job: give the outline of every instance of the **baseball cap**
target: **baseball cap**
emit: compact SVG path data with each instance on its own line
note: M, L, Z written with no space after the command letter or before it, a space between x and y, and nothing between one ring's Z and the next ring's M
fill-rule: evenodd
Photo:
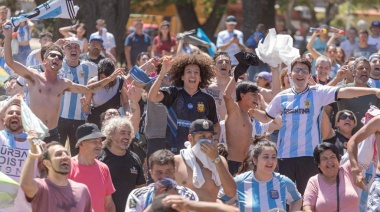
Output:
M77 143L76 143L75 147L78 148L81 142L82 142L85 140L99 138L105 138L106 136L101 132L96 124L90 123L86 123L80 126L79 126L76 132Z
M98 35L94 35L90 37L89 42L94 41L92 40L97 40L102 42L103 44L103 41L102 36Z
M271 73L264 71L259 73L258 72L257 77L261 77L270 82L272 81L272 77Z
M213 134L217 134L216 133L214 130L213 124L210 120L204 119L198 119L194 121L193 121L190 126L189 132L190 134L198 132L212 132Z
M369 58L369 62L370 61L375 58L380 59L380 54L376 53L372 54Z
M70 44L75 44L79 45L80 49L83 49L83 42L79 40L74 37L71 37L64 39L68 42L62 47L64 47Z
M229 24L237 24L237 22L235 16L230 15L229 17L228 15L225 22Z
M377 20L376 20L372 22L371 27L380 27L380 22Z

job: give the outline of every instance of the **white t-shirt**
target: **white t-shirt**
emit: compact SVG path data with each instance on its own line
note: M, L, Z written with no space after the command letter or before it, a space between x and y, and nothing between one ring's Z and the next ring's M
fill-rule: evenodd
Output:
M376 46L379 51L380 47L380 36L376 38L373 38L371 34L368 38L368 39L367 43L371 45L376 45Z
M216 44L218 48L224 44L230 41L235 35L236 34L240 44L243 45L244 45L243 38L243 34L242 32L238 30L233 30L232 32L226 31L228 30L224 30L220 32L219 31L217 38L217 44ZM238 63L237 59L233 56L237 53L241 51L239 47L236 43L234 43L230 45L225 49L225 52L227 52L231 60L231 65L237 65Z
M20 182L20 177L23 166L27 157L28 152L29 148L29 143L26 139L27 133L22 133L15 135L8 132L3 129L0 133L0 171L2 172L17 182ZM27 212L32 212L31 204L26 201L26 199L23 191L20 186L13 205L12 207L4 208L0 208L0 212L20 212L18 211ZM21 142L17 141L11 142L10 136L15 136L13 137L25 139L26 140ZM37 159L35 165L34 177L37 176ZM14 147L11 147L13 142Z
M104 28L102 30L102 35L101 35L103 40L103 44L107 52L110 53L111 49L116 47L116 43L115 40L114 35L106 31L108 30ZM99 35L99 32L96 32L91 34L91 37Z

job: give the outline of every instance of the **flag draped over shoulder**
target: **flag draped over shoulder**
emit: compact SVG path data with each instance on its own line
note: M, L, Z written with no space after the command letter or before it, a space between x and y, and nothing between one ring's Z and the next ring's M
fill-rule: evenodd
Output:
M75 5L74 6L73 0L50 0L40 5L32 11L28 13L20 15L21 16L11 18L11 22L13 26L14 27L18 26L21 22L29 20L38 20L42 19L55 18L74 19L79 9L79 7Z
M13 206L14 202L15 197L16 198L18 190L19 184L11 178L3 173L4 172L0 172L0 208L4 208L8 207Z

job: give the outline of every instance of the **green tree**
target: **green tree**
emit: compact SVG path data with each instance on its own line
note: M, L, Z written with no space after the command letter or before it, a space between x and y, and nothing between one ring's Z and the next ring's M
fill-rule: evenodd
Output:
M256 27L259 23L263 23L268 29L270 28L274 28L275 26L275 0L242 0L243 12L243 32L245 39L245 40L254 32L255 32Z
M74 0L74 4L79 6L80 9L77 15L76 19L86 24L87 29L86 33L88 38L90 34L96 31L95 23L97 19L104 19L107 24L107 30L115 36L117 57L121 62L123 58L125 33L125 25L128 20L130 12L130 0ZM44 21L45 29L51 31L56 39L62 37L59 32L58 29L63 26L68 26L74 23L70 20L64 19L48 19ZM36 4L39 5L47 1L45 0L35 0Z
M175 4L177 11L177 13L181 21L184 32L185 31L198 28L202 28L209 38L212 39L214 36L215 31L226 9L226 5L229 1L229 0L202 0L201 3L203 7L203 12L208 15L205 23L201 24L196 13L195 8L196 0L159 0L155 1L145 0L133 0L133 3L139 3L140 5L146 3L146 7L141 7L138 13L144 13L144 10L148 7L164 8L165 7L172 4ZM236 1L234 0L230 0L231 3Z

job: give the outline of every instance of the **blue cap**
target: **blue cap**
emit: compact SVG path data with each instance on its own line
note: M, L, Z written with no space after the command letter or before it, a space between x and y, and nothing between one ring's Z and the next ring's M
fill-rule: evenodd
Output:
M372 22L371 27L380 27L380 22L377 20L376 20Z
M92 35L89 40L89 42L94 41L92 40L97 40L102 42L103 44L103 41L102 36L98 35Z

